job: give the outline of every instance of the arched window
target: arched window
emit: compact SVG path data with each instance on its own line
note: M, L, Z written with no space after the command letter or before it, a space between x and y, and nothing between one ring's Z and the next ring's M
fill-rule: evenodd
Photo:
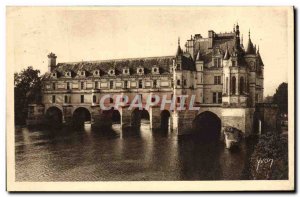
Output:
M240 82L239 86L240 90L240 94L243 94L244 90L244 77L240 77Z
M236 92L236 78L234 75L231 80L231 90L232 94L235 94Z

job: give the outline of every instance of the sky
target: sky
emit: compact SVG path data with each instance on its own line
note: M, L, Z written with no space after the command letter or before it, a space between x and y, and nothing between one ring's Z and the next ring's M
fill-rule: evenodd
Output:
M245 48L248 42L248 32L250 28L252 42L258 46L264 63L264 96L273 95L279 84L288 81L288 9L277 7L213 7L114 7L68 7L7 7L7 66L14 67L14 71L18 72L29 66L39 69L42 73L46 72L48 63L47 54L53 51L57 56L57 62L68 62L111 59L175 55L177 47L178 37L180 37L182 48L187 39L192 35L200 33L204 37L208 37L208 30L213 30L217 33L232 31L234 24L238 23L243 37Z

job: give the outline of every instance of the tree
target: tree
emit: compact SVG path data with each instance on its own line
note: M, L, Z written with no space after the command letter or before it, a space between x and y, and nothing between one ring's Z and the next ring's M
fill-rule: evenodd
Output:
M277 104L279 109L280 113L288 113L288 84L286 83L281 83L277 89L276 92L273 97L273 102Z
M286 135L281 135L275 132L268 132L260 137L258 144L255 146L254 151L250 159L250 166L251 178L257 180L279 180L288 179L288 139Z
M14 73L14 86L15 108L15 124L24 124L27 116L27 110L28 104L36 103L40 103L41 101L41 91L42 87L41 80L42 79L39 75L41 71L33 69L31 66L26 69L24 69L20 72L18 73Z
M273 96L269 96L269 95L264 98L264 103L273 103Z

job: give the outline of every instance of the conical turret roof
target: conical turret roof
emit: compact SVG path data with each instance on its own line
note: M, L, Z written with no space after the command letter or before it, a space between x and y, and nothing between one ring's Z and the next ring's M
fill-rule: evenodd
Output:
M258 60L260 65L264 65L264 64L260 55L259 49L259 45L258 47L257 54Z
M183 53L183 52L180 46L180 38L178 38L178 46L176 54L176 57L182 55Z
M253 44L250 37L250 30L249 32L249 38L248 45L246 50L246 54L256 54L256 52Z

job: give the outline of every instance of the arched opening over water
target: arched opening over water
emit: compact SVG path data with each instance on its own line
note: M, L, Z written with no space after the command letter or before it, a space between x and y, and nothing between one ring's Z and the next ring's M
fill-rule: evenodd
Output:
M167 110L163 110L161 113L161 130L164 131L169 131L170 128L171 116L170 112Z
M131 117L131 124L134 128L138 128L141 126L141 122L144 125L149 125L150 123L150 116L148 111L144 109L140 110L141 109L137 108L133 110Z
M121 115L119 111L117 110L112 109L112 124L121 124Z
M80 127L84 126L84 124L91 124L91 115L88 109L87 109L83 107L80 107L76 109L73 113L73 125L77 127L77 126Z
M195 133L199 138L200 139L204 141L216 141L220 140L221 130L221 119L215 114L209 111L205 111L196 116L196 117L193 121L193 129Z
M49 126L54 127L58 127L62 125L62 121L63 115L62 111L57 107L51 107L49 108L48 108L45 114L46 116L46 122L47 120L46 124Z

